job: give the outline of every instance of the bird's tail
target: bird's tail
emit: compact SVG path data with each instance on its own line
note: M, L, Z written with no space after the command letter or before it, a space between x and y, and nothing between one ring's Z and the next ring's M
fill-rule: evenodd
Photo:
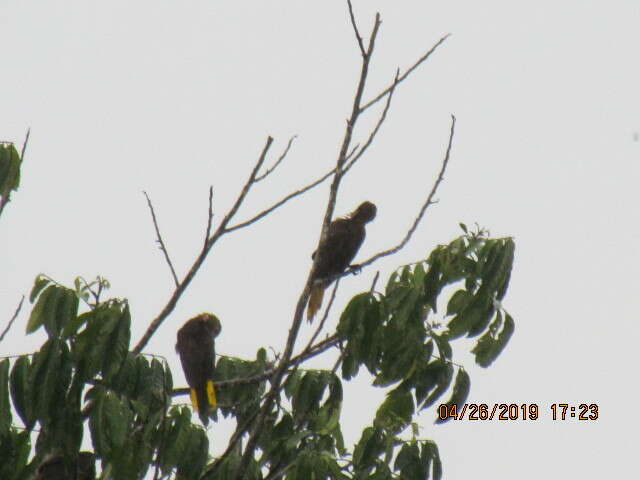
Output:
M190 390L190 395L193 407L198 413L205 427L208 423L209 411L217 406L217 401L215 387L212 380L208 380L203 388L196 389L192 388Z
M324 292L324 285L319 283L313 286L311 292L308 303L307 314L308 321L311 322L320 308L322 304Z

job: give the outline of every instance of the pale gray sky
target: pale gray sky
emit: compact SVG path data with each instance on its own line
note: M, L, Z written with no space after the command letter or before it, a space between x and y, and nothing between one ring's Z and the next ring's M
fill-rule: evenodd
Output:
M389 83L397 67L407 67L447 32L453 35L397 92L391 111L375 145L345 182L336 213L346 213L365 198L378 204L378 217L370 226L360 259L396 243L408 228L439 167L446 144L451 112L459 118L450 166L435 205L405 251L343 281L337 307L368 286L377 269L385 280L393 267L417 259L459 234L458 222L479 223L495 236L514 235L517 246L515 269L504 305L516 320L516 333L498 361L488 370L475 367L463 341L454 343L457 362L465 364L473 379L469 403L538 403L542 414L538 421L431 424L436 412L429 410L420 417L423 437L438 441L447 479L476 478L510 479L627 477L635 468L639 420L633 402L637 397L638 281L640 226L636 220L640 150L633 133L640 131L639 4L636 0L539 2L407 2L355 1L360 28L368 34L376 10L383 18L366 99ZM173 281L158 249L142 189L150 193L179 276L186 272L201 246L207 214L207 188L213 184L216 221L231 204L269 134L275 137L274 153L295 133L299 137L279 173L256 187L238 216L240 220L324 172L333 165L354 91L360 61L344 2L249 1L25 2L4 0L0 5L0 139L21 142L28 127L32 129L21 188L0 219L0 319L9 317L40 271L70 285L75 276L105 275L112 283L111 295L130 299L134 342L167 301ZM184 382L174 351L175 332L185 319L204 310L219 314L224 328L218 344L219 353L252 357L259 345L281 350L317 237L328 189L325 185L254 226L224 238L146 351L168 356L178 385ZM353 443L374 414L372 399L383 398L364 375L348 390L342 420L347 442ZM551 403L598 403L601 417L596 422L551 421ZM2 344L2 354L25 353L39 347L45 334L23 335L30 308L24 308L12 333ZM222 447L224 426L208 431L215 449ZM361 140L372 116L357 133Z

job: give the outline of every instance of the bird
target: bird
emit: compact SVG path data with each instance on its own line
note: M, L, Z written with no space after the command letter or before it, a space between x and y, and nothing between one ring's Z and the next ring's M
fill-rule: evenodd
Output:
M365 225L376 217L377 207L372 202L366 201L359 205L357 209L345 217L336 219L329 225L326 237L320 244L318 248L312 255L312 259L319 256L312 274L312 285L307 308L307 318L310 323L322 304L325 289L335 280L336 276L343 272L350 264L363 242L366 234Z
M208 313L203 313L187 321L177 332L177 342L175 348L179 355L184 373L190 389L190 396L193 407L199 415L203 425L207 426L211 409L216 407L217 403L215 388L213 380L213 375L215 367L215 339L221 332L221 323L215 315Z

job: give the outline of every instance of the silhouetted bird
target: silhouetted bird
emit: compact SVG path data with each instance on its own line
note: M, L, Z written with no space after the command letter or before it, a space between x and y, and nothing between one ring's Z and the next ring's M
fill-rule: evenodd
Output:
M210 409L215 407L217 403L213 377L215 365L215 339L221 331L221 324L217 316L207 313L202 313L186 322L178 331L177 336L176 350L179 355L185 376L190 389L190 395L193 407L198 413L203 424L208 425Z
M377 208L373 203L365 201L357 209L345 218L339 218L331 222L326 238L312 255L313 260L317 254L319 258L312 275L313 284L308 303L307 312L308 321L311 321L321 306L325 289L335 280L336 276L343 272L350 264L365 239L365 225L376 217Z

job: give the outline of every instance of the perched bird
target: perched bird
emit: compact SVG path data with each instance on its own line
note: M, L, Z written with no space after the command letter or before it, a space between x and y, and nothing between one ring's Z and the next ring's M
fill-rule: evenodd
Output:
M176 350L179 355L185 376L190 389L190 395L193 407L198 413L202 422L206 426L208 422L210 409L215 407L217 403L213 377L215 365L215 339L221 331L221 324L217 316L207 313L202 313L186 322L178 331L177 336Z
M311 321L321 306L325 289L332 283L336 276L343 272L350 264L365 239L365 225L376 217L377 208L373 203L365 201L353 212L344 218L338 218L330 223L326 237L317 250L312 255L313 260L317 254L319 256L316 266L312 274L313 283L308 303L307 312L308 321Z

